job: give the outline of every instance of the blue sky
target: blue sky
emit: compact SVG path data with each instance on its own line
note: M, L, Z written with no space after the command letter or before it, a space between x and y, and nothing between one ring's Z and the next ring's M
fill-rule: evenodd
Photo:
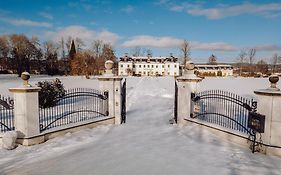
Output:
M121 56L126 52L130 53L133 48L137 46L151 49L154 56L165 56L172 53L176 56L180 56L178 46L184 38L191 42L191 57L194 61L201 62L206 61L211 54L215 54L220 62L233 62L237 57L241 49L257 48L256 60L270 58L275 53L281 54L281 1L260 0L250 1L230 1L224 0L202 1L185 1L181 0L177 1L163 0L137 0L133 1L125 0L121 1L99 0L83 0L77 1L55 0L2 0L0 3L0 34L23 33L29 36L35 35L39 37L41 41L52 40L58 40L62 37L72 36L81 38L89 48L93 40L101 39L112 44L116 52L117 56Z

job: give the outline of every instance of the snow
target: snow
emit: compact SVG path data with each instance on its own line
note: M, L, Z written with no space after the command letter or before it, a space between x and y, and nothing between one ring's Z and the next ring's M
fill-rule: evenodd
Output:
M0 149L0 174L27 174L29 175L38 174L42 175L47 174L103 174L101 175L114 174L120 175L127 174L141 175L170 174L261 174L281 174L281 158L265 155L258 153L252 154L249 149L234 144L221 139L207 130L201 128L196 125L191 125L181 128L176 125L169 125L169 119L173 118L174 92L174 78L160 78L136 77L127 79L127 123L123 125L113 125L101 126L91 129L87 129L74 133L69 133L64 136L49 140L42 144L28 147L20 146L14 150L10 151ZM268 84L266 79L221 79L207 78L201 84L200 90L209 89L215 89L219 87L242 94L249 95L253 95L253 89L267 88ZM97 88L97 80L89 80L79 77L63 77L62 81L67 88L81 86ZM19 82L14 80L10 83L7 79L3 86L7 87ZM37 77L37 79L49 79L49 77ZM4 92L3 88L1 80L1 92Z

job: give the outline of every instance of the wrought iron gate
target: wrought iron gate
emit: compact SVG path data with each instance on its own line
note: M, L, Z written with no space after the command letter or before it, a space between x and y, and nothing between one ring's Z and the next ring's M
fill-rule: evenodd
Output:
M4 132L14 130L14 103L13 99L12 99L8 97L8 98L1 96L0 97L0 132Z
M178 113L178 88L176 80L175 83L175 88L174 103L174 119L175 123L177 123Z
M53 99L56 100L56 105L52 107L44 108L40 108L39 113L40 131L42 131L59 126L85 121L93 119L97 119L108 116L109 112L108 111L108 91L102 92L98 91L98 90L82 88L73 89L67 90L64 96L58 99Z
M191 118L197 118L206 122L212 123L220 126L248 134L251 141L253 141L252 150L254 153L256 144L256 135L257 129L251 128L252 120L252 116L259 116L263 120L261 115L255 113L257 107L257 103L255 100L242 97L233 93L220 90L211 90L198 93L192 93L191 96L193 102L191 105ZM259 120L253 122L259 122L261 128L264 124L263 121L258 121Z
M122 85L121 94L121 124L126 123L126 78Z

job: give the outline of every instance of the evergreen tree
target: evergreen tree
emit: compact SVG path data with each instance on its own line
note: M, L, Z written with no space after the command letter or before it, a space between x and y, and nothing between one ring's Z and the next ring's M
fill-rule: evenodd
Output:
M72 40L71 47L69 53L69 59L71 60L75 57L76 51L74 40Z

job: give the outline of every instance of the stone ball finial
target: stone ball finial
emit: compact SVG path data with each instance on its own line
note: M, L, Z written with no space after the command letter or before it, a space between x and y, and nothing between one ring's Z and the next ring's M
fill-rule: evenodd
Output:
M269 80L271 84L270 88L274 89L278 89L277 86L277 82L279 81L279 77L277 75L273 75L269 77Z
M28 81L30 78L30 74L27 72L22 72L21 77L21 78L23 81L23 85L26 86L30 86Z
M113 67L114 62L110 60L107 60L105 63L105 69L107 70L111 70Z
M195 66L193 62L191 61L187 61L185 64L185 68L188 70L194 70Z

